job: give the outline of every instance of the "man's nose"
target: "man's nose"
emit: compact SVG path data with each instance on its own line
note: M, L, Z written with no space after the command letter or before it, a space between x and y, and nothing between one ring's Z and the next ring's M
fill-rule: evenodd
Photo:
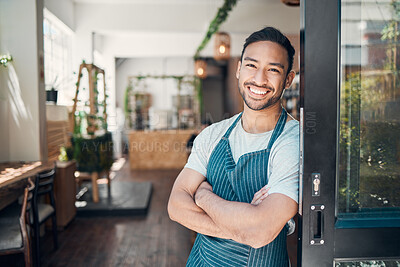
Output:
M268 83L267 74L266 76L264 70L260 69L258 69L255 74L253 79L256 84L260 86L264 86Z

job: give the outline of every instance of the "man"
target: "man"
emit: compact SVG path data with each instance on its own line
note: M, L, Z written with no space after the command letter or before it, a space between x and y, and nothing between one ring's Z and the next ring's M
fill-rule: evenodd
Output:
M203 130L195 140L192 152L185 167L178 176L173 187L168 205L168 211L171 219L198 233L186 266L288 266L289 262L286 247L287 222L297 213L298 204L299 137L298 124L281 106L281 97L285 88L290 86L295 75L292 69L294 50L288 39L276 28L268 27L252 34L246 39L236 73L240 93L244 101L243 112L231 118L212 125Z

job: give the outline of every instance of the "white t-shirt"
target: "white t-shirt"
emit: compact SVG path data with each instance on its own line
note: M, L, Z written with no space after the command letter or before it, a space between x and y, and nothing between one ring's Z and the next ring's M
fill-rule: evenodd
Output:
M281 193L293 199L298 203L299 173L299 123L295 120L291 120L286 123L282 133L274 143L271 150L268 165L268 187L270 187L269 194L276 193ZM184 168L189 168L194 170L207 177L207 165L212 152L222 137L238 116L238 114L230 118L214 124L204 129L196 138L193 145L192 151ZM249 133L244 130L240 119L229 136L229 141L233 156L236 163L241 156L247 153L266 149L273 131L270 131L258 134L253 134Z

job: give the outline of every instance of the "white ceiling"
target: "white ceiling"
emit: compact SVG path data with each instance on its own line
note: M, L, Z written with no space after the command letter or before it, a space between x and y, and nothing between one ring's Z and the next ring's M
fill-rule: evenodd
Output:
M223 0L74 0L78 14L76 14L76 23L78 27L84 22L91 21L90 25L100 31L114 30L121 31L161 31L184 32L204 32L216 14L218 9L223 4ZM230 13L227 20L221 26L222 29L234 33L247 33L252 31L265 25L273 25L288 33L294 33L299 31L299 25L300 19L298 7L289 7L283 4L278 0L239 0L237 4ZM85 13L79 13L80 9Z
M216 3L220 5L223 4L224 0L71 0L72 2L77 3L88 3L97 4L101 3L118 4L122 3L137 4L160 4L164 3L173 4L177 4L198 3ZM245 1L252 2L264 2L267 0L247 0Z
M159 57L164 54L175 55L180 53L185 56L194 54L197 48L204 37L210 23L215 16L219 7L223 6L224 0L71 0L74 4L74 21L75 31L83 35L94 32L101 37L101 44L96 44L105 52L110 53L118 57L130 57L154 55L155 50ZM228 16L227 20L220 26L220 30L228 32L231 36L233 42L240 42L233 45L232 52L237 54L246 36L255 31L267 25L275 26L287 34L298 34L300 21L300 7L287 7L279 0L239 0ZM211 53L212 49L209 44L204 51L205 55Z

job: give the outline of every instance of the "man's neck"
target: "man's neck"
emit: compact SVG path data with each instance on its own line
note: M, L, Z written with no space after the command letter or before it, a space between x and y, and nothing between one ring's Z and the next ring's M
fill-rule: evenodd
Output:
M272 106L265 109L256 111L249 108L244 103L244 107L243 114L241 120L242 125L244 130L249 133L258 134L256 133L261 133L273 130L278 120L282 110L281 102L276 103L278 104Z

